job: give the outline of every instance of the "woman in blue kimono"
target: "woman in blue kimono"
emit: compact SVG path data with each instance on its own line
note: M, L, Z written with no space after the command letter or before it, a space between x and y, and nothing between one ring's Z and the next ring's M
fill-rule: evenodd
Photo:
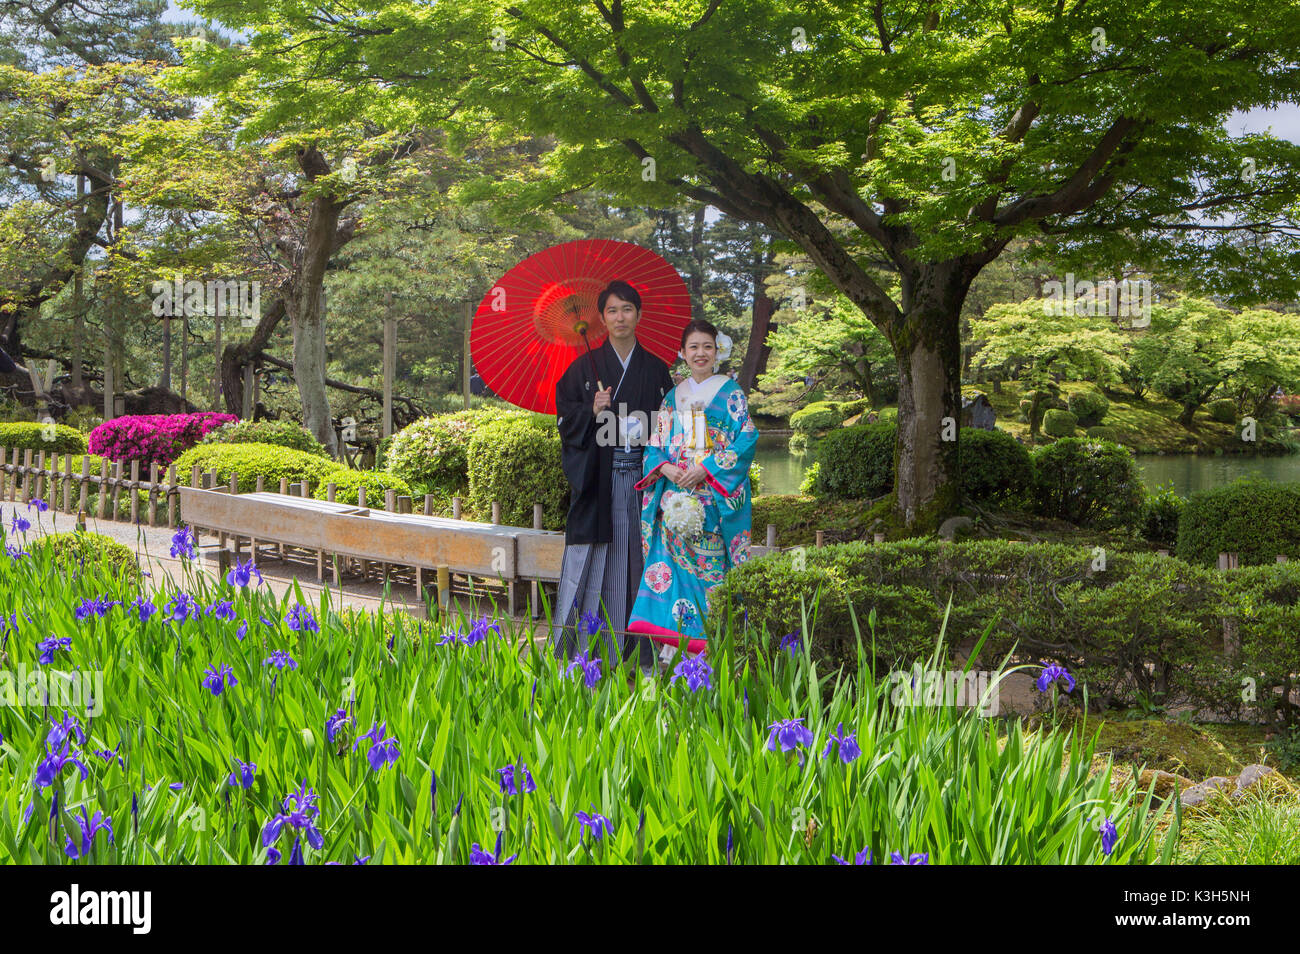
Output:
M748 559L751 528L751 496L748 476L758 436L743 391L730 377L716 373L718 330L708 321L694 320L688 324L682 335L682 355L691 374L665 396L644 453L643 478L636 486L645 492L641 512L641 530L645 569L628 625L628 632L645 635L674 646L685 637L688 652L697 653L706 649L703 624L709 610L708 595L730 569ZM703 506L703 532L692 540L665 525L663 506L675 494L692 494Z

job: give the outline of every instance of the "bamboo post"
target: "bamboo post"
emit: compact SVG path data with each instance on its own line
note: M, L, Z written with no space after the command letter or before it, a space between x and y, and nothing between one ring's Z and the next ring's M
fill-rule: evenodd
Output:
M117 520L118 518L120 499L123 488L124 479L123 474L124 467L122 461L115 462L114 477L114 489L110 519Z
M824 546L824 530L817 530L815 533L815 545L818 549Z
M537 619L540 614L539 582L535 579L530 582L530 619ZM534 503L533 510L533 530L542 530L543 508L540 503Z
M8 483L7 448L0 446L0 501L5 501Z
M149 486L147 496L147 516L148 524L151 528L156 525L156 505L159 476L158 466L156 462L151 462L149 474Z
M769 549L773 549L776 547L777 531L775 524L768 523L766 530L766 545Z
M424 496L423 509L424 515L431 516L433 512L433 498L432 494L427 494Z
M63 501L62 510L66 513L70 513L72 509L71 498L72 485L71 454L65 454L63 459L64 467L63 494Z
M279 493L283 495L288 495L288 477L281 476L279 483ZM277 544L279 559L283 562L286 558L286 548L283 542Z
M100 465L100 472L97 484L98 491L97 496L97 514L99 519L104 519L106 514L109 492L109 484L111 483L112 461L106 461Z
M413 511L413 501L411 496L405 495L398 495L396 498L397 513L402 514L411 514Z
M20 448L14 447L12 455L12 468L11 472L13 476L10 482L9 493L8 498L11 502L17 500L18 487L20 478Z
M385 488L385 510L389 512L396 512L396 493L394 489L390 488Z
M461 519L462 502L460 496L454 496L452 499L452 517L457 520Z
M1289 558L1285 555L1279 553L1276 557L1276 563L1281 564L1289 562Z
M168 476L168 485L166 489L168 516L168 527L174 529L177 525L177 519L176 506L178 494L176 489L179 485L175 463L169 465Z
M358 486L358 508L365 509L367 505L366 500L367 497L365 485ZM362 579L369 580L369 561L361 558L360 563Z
M491 522L495 525L499 525L501 522L501 515L500 502L493 500L491 506Z
M885 541L885 534L882 532L875 532L873 535L873 542L877 544L884 543Z
M264 492L265 482L265 475L259 474L256 479L256 492L260 493Z
M444 564L437 565L437 575L438 603L439 609L445 611L450 609L450 574L448 566Z
M22 483L23 489L21 501L26 504L31 498L32 451L29 447L24 451L22 472L23 476Z
M134 459L131 463L129 491L130 495L130 517L132 524L139 524L139 461Z
M38 455L37 462L36 491L36 497L43 500L46 499L45 488L45 480L46 450L41 450Z
M230 477L228 486L229 492L232 497L238 495L238 476L232 472ZM237 534L233 534L233 551L237 561L241 555L241 537ZM222 547L224 550L224 541L222 541Z

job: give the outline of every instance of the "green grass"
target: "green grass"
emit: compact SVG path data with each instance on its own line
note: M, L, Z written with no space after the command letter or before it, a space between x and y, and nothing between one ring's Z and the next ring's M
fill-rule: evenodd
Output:
M371 855L373 863L465 863L475 842L490 850L498 834L521 863L721 863L730 831L737 863L826 863L870 847L876 859L927 852L931 863L1117 863L1166 860L1173 848L1157 849L1157 829L1169 820L1129 783L1114 784L1108 765L1093 773L1095 731L1027 730L948 705L896 705L886 675L869 672L861 646L853 680L817 671L806 652L748 665L734 617L713 631L712 687L692 694L683 681L640 682L607 671L592 690L542 652L509 620L500 621L501 633L473 646L436 644L444 628L399 614L338 612L327 589L311 606L321 632L295 632L284 622L291 605L307 603L297 585L282 600L189 574L183 588L204 607L229 598L238 619L163 620L172 591L147 593L161 610L144 623L130 604L139 593L97 571L59 578L45 560L0 562L0 610L15 614L18 630L5 633L6 667L39 671L37 641L49 635L72 640L49 667L103 672L104 690L93 720L75 706L0 708L0 863L67 863L63 845L81 808L112 817L116 840L97 839L90 859L97 863L263 863L263 827L303 782L319 796L321 850L304 847L307 864ZM65 709L85 727L86 743L72 742L89 769L86 780L70 765L44 790L34 783L52 723ZM400 748L395 763L372 771L357 736L379 722ZM799 754L767 750L770 724L800 718L814 738ZM849 765L819 754L839 724L855 736L863 754ZM498 769L523 760L537 790L511 797L500 792ZM614 831L599 842L581 838L577 812L594 810L610 818ZM216 697L200 683L210 664L229 664L238 683ZM325 718L347 703L356 722L331 744L325 739ZM126 602L78 623L74 612L83 599L101 596ZM226 784L237 758L258 765L251 791ZM1103 857L1097 827L1108 816L1120 831L1114 854ZM262 663L275 649L289 652L299 667L278 673ZM294 842L291 831L275 844L287 860ZM235 637L239 620L249 621L245 639Z

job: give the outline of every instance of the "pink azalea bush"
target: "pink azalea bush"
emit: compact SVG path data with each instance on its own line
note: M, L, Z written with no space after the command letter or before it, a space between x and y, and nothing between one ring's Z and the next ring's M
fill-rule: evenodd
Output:
M161 468L170 464L185 451L196 445L208 432L238 419L235 415L217 412L196 412L168 415L135 415L119 417L103 422L89 433L89 452L116 461L139 461L144 467L156 462Z

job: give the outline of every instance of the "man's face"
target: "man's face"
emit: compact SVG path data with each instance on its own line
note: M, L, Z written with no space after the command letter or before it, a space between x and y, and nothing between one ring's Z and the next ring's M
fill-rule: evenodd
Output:
M633 334L639 319L639 311L633 303L620 298L615 294L611 293L607 298L603 314L604 323L611 337L624 339Z

